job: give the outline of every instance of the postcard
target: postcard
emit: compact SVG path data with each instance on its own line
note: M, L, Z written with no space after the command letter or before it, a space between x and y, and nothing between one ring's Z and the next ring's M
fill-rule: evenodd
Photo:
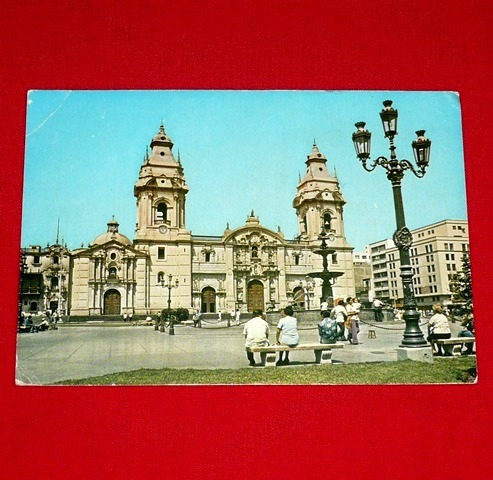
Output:
M181 384L364 384L476 382L476 365L460 104L455 92L351 91L84 91L32 90L28 95L16 379L17 385L90 384L158 385Z

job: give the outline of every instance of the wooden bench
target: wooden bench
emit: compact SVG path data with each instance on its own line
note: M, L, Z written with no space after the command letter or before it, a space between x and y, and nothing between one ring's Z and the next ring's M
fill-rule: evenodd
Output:
M431 343L433 349L433 343L440 345L442 345L446 356L451 356L449 355L460 356L461 354L462 346L465 344L475 344L475 337L455 337L448 339L435 339Z
M315 354L315 361L319 364L332 364L332 350L343 348L345 344L339 343L328 344L314 343L312 344L301 344L295 347L291 347L284 345L272 345L261 347L247 347L246 350L252 352L266 353L266 366L271 367L276 366L276 353L282 351L286 351L290 352L295 351L300 351L313 350Z

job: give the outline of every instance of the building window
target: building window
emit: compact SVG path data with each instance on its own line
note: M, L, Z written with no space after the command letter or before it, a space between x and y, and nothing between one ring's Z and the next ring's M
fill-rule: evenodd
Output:
M162 202L157 205L156 210L156 220L158 223L162 223L166 221L167 221L167 211L168 209L166 203Z
M158 259L165 259L165 247L158 247Z
M59 264L59 258L56 254L53 258L53 263L55 264Z
M110 267L108 270L108 278L111 279L116 279L117 277L117 268L115 267Z
M57 288L58 286L58 277L52 277L51 280L50 285L51 283L51 288Z
M300 256L298 255L294 255L295 265L299 265L300 261Z
M330 214L331 213L324 213L323 218L323 225L326 230L330 230L331 228L331 224L332 218Z
M254 258L258 258L258 247L256 246L252 246L251 251L251 257Z
M205 252L205 262L210 262L211 257L211 253L209 252Z
M158 273L157 278L157 282L160 283L164 281L165 276L164 271L163 273L162 271Z
M332 256L332 264L336 264L338 263L337 254L338 253L333 253Z
M35 255L33 258L33 262L36 266L36 264L40 264L40 257L39 255Z
M32 301L30 304L30 309L29 307L30 312L36 312L38 309L38 303L36 301Z

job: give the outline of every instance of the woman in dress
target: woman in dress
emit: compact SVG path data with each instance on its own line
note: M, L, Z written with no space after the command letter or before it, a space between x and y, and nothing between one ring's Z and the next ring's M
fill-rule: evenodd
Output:
M298 345L300 340L297 328L297 319L293 316L294 312L292 306L287 306L281 312L285 315L280 320L277 326L276 341L278 345L284 345L292 347ZM289 351L281 352L279 354L279 359L276 365L285 365L289 364ZM283 352L284 354L284 360L283 357Z

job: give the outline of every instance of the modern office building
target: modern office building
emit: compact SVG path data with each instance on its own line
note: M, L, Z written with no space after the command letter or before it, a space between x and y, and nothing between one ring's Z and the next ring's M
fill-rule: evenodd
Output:
M453 275L462 269L462 255L469 251L469 244L468 225L466 220L446 220L412 230L413 241L410 251L411 263L414 275L413 281L418 307L424 307L428 308L435 303L447 304L451 299L449 283ZM400 277L400 268L399 253L392 239L386 239L369 245L371 268L371 287L375 296L393 305L398 306L402 304L403 296L402 285Z

